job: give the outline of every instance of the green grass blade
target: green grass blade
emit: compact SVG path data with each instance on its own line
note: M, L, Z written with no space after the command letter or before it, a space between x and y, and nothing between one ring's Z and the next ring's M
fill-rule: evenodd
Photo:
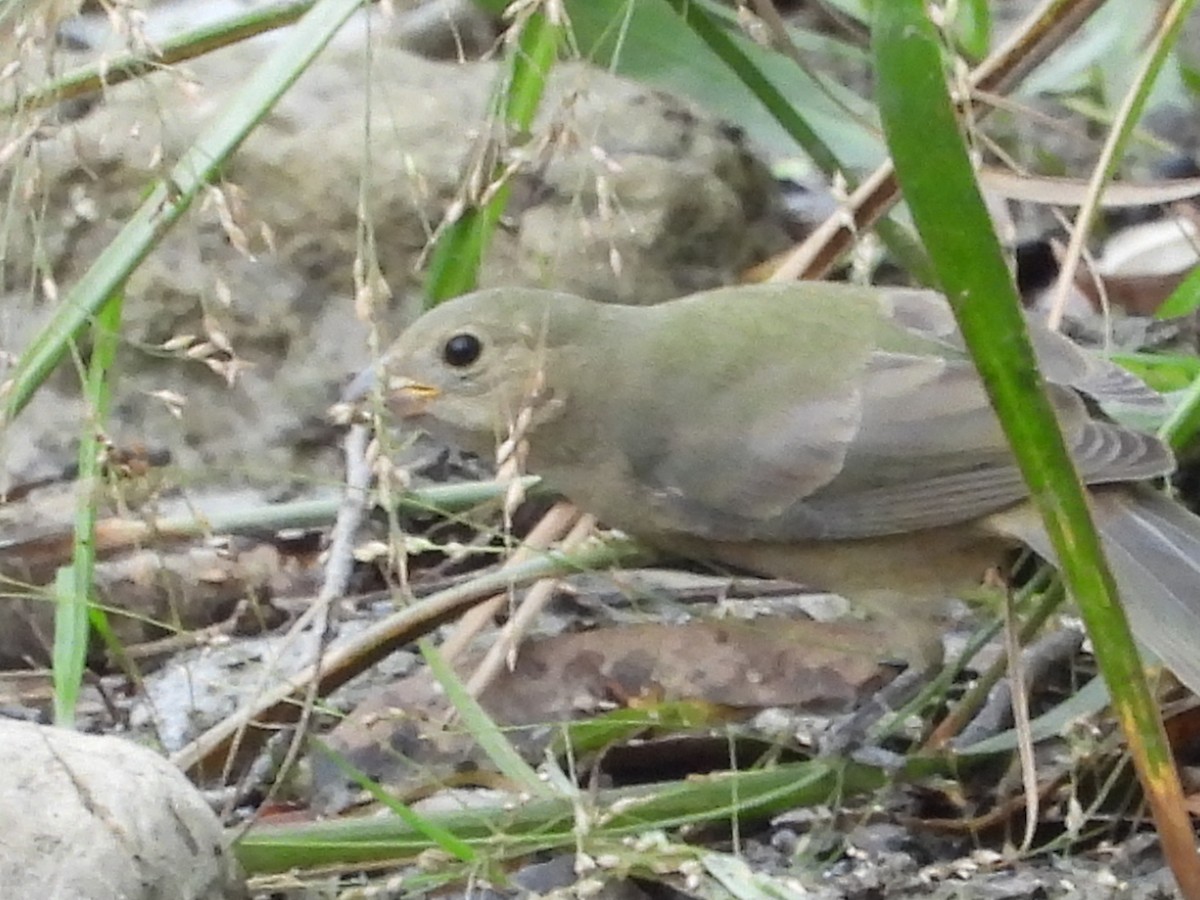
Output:
M86 66L24 93L7 106L0 106L0 118L98 92L138 77L206 54L221 48L292 24L313 6L316 0L301 0L256 9L171 37L162 42L153 55L126 53L97 64Z
M54 723L61 727L73 727L74 713L86 663L88 635L88 613L90 585L86 585L83 592L79 591L78 573L86 564L82 557L87 548L77 541L73 566L62 566L57 572L54 585L55 608L54 637L52 654L54 701Z
M66 295L56 314L21 355L11 380L4 387L4 411L0 418L0 426L7 426L29 402L33 394L66 353L73 340L182 215L200 190L214 177L244 139L290 85L294 82L363 0L319 0L283 43L277 46L220 115L153 190L117 236Z
M500 728L470 693L451 667L432 644L423 640L419 646L433 676L446 692L447 696L463 724L499 771L521 790L535 796L545 797L553 794L548 785L522 757Z
M87 658L90 619L104 616L102 610L92 602L95 562L95 529L100 488L104 476L102 462L104 443L103 431L111 399L109 374L116 357L124 297L116 292L101 309L92 332L92 349L84 387L90 415L83 427L78 456L78 483L80 487L75 520L72 565L58 571L55 583L56 604L54 640L52 652L55 722L62 727L71 727Z
M695 0L665 0L713 53L768 112L772 118L825 175L832 179L844 177L852 189L856 184L855 178L848 176L846 162L838 156L767 74L765 51L739 34L733 34L722 27L720 19ZM894 258L902 267L924 279L930 275L928 263L921 248L910 233L893 221L883 218L876 225L879 234Z
M472 198L473 203L437 239L430 261L425 290L429 306L470 291L477 287L479 266L493 233L507 205L512 190L503 159L496 159L487 174L488 191L483 198ZM545 84L557 56L561 38L561 28L543 13L535 11L522 25L516 49L511 55L510 69L500 100L501 110L498 116L504 123L509 141L523 141L529 133L544 93Z
M1189 845L1190 862L1183 862L1182 835L1191 833L1181 789L1154 699L1150 691L1090 515L1082 486L1069 457L1050 404L1038 381L1036 364L1014 286L980 194L946 86L941 44L921 0L891 0L876 6L873 36L883 121L900 182L913 215L1007 435L1060 562L1064 579L1079 605L1104 676L1167 848L1179 840L1176 875L1183 884L1200 885L1200 866Z
M329 758L340 771L366 791L378 802L385 807L408 828L427 839L432 847L440 849L464 862L471 863L477 860L476 851L466 842L457 837L452 829L444 827L435 821L419 814L406 804L398 800L356 768L343 756L319 738L314 737L309 739L318 752Z
M1104 186L1111 180L1142 115L1151 92L1181 32L1187 13L1196 0L1176 0L1163 12L1159 25L1142 61L1136 66L1133 83L1122 100L1110 126L1098 159L1092 168L1085 197L1073 224L1053 300L1056 306L1069 289L1086 242L1100 209Z
M622 76L689 97L715 115L745 129L756 143L784 153L794 151L795 141L747 86L685 22L670 4L656 0L567 0L564 5L569 25L569 39L580 57ZM700 7L705 18L713 22L782 97L786 110L798 110L825 147L836 148L843 165L851 171L873 167L884 157L872 104L834 79L818 79L781 54L750 41L734 27L721 27L730 21L728 8L724 4L692 0L690 7ZM858 66L864 56L858 48L812 32L795 29L790 33L800 52L845 59ZM498 15L507 7L508 0L476 0L478 5Z
M821 759L768 769L719 774L682 781L598 791L589 798L595 809L588 832L579 834L577 798L561 797L538 798L514 807L507 803L426 817L481 851L488 859L496 860L550 848L586 849L593 839L644 835L649 830L739 819L761 821L778 811L827 802L832 795L855 796L878 789L895 777L874 767L852 762L843 764ZM362 864L370 861L415 858L431 847L427 838L395 818L372 818L255 828L235 848L239 860L250 873L279 872L298 866L309 867ZM946 767L927 761L914 761L914 774L944 771Z
M1180 401L1159 431L1159 436L1166 440L1177 453L1184 455L1194 446L1200 433L1200 371L1193 374L1191 383L1187 387ZM1195 267L1175 290L1159 310L1158 316L1162 318L1192 314L1200 303L1200 267ZM1195 357L1186 357L1186 359L1196 362Z
M737 41L702 4L686 0L665 0L689 27L767 110L772 117L823 172L829 175L843 170L843 163L798 110L775 85L747 51L744 42Z
M1159 430L1159 436L1169 443L1174 450L1182 455L1194 444L1197 435L1200 431L1200 378L1196 378L1184 392L1175 408Z

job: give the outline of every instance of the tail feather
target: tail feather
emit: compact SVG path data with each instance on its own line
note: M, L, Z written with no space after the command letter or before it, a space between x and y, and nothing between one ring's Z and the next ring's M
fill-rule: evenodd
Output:
M1093 515L1131 627L1137 639L1195 693L1200 694L1200 519L1162 494L1146 487L1124 486L1120 488L1092 490ZM1018 538L1052 562L1056 557L1037 515L1000 513L995 519L997 528Z

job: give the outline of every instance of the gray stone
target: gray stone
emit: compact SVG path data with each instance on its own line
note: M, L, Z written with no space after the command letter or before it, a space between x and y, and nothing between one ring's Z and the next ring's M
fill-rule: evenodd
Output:
M185 777L165 760L148 749L118 738L91 736L54 728L0 719L0 809L6 810L3 838L0 842L0 882L5 897L63 900L233 900L246 897L243 881L215 816Z

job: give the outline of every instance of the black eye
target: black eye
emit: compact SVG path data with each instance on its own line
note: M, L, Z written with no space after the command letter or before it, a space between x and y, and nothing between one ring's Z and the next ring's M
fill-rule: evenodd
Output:
M451 366L460 368L470 365L478 359L483 349L480 341L475 335L467 333L460 333L449 338L444 345L442 355L445 362Z

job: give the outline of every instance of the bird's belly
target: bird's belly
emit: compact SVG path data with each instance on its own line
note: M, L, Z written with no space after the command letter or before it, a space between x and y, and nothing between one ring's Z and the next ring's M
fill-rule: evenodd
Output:
M790 543L760 542L699 542L708 558L841 594L854 601L866 594L886 590L912 596L911 604L936 605L980 586L989 570L1003 563L1005 551L1014 546L1014 542L968 524L880 537L849 540Z
M692 558L714 561L766 575L791 580L817 590L841 595L879 619L898 623L894 651L913 662L930 663L940 657L940 642L934 617L948 599L965 596L982 586L989 573L1004 564L1006 553L1019 544L971 523L963 526L947 527L869 539L788 543L762 542L714 542L683 536L652 540L664 549Z

